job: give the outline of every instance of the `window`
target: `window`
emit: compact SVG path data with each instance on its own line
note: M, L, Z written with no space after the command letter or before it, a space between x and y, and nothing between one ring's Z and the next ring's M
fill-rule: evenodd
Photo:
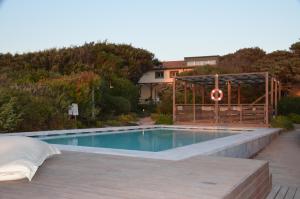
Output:
M179 71L170 71L170 75L169 73L170 78L172 78L178 75Z
M155 74L155 79L160 79L164 78L164 71L156 71Z

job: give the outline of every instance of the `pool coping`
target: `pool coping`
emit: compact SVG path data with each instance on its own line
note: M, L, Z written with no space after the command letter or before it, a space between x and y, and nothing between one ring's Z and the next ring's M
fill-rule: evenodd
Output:
M25 132L4 134L4 135L15 136L46 136L53 135L76 134L96 132L104 132L125 131L144 129L167 128L198 130L220 130L224 129L229 130L236 130L240 131L240 134L219 138L207 141L189 145L167 150L158 152L154 152L130 150L105 148L91 147L66 145L52 144L61 150L79 152L92 153L110 155L128 156L131 157L156 159L171 160L181 160L199 155L207 155L218 156L237 157L248 158L266 146L270 141L270 137L278 135L281 129L273 128L257 128L235 127L213 126L182 125L145 125L143 126L110 127L102 128L80 129L48 131ZM255 144L255 146L249 149L247 148L249 144ZM242 146L243 151L240 150ZM262 141L263 139L268 141Z

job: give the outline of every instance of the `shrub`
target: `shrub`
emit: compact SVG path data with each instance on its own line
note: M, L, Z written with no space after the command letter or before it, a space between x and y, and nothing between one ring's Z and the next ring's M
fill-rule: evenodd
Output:
M129 101L129 100L125 99L127 98L116 96L110 96L109 99L110 99L109 103L109 107L111 107L111 110L114 110L116 115L120 114L124 114L129 113L131 109L131 105ZM107 106L106 108L108 108Z
M150 104L140 104L138 108L138 113L140 117L147 117L151 115L151 113L152 113L156 112L157 106L157 105L153 103L148 103Z
M104 126L122 126L121 122L117 120L108 120L104 122Z
M125 125L128 124L132 124L137 121L137 118L135 114L125 114L127 115L121 114L123 115L118 116L117 120L121 122L121 123Z
M289 118L293 123L300 124L300 115L298 114L292 113L288 115Z
M291 113L299 114L300 116L300 97L286 97L279 101L278 106L278 113L281 115L289 115Z
M294 128L293 123L287 116L281 116L283 115L279 116L278 116L271 121L271 126L277 128L282 128L286 130L290 130Z
M164 114L152 114L151 117L155 122L155 124L166 124L170 125L173 124L173 120L172 115Z
M22 120L21 117L22 117L22 113L18 113L16 109L16 98L11 98L10 101L0 106L0 132L5 132L14 131Z

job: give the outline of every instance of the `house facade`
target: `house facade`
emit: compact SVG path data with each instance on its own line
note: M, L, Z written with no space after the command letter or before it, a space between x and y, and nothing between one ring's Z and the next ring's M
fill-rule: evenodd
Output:
M153 68L153 70L146 72L140 79L138 83L140 87L140 104L146 104L151 102L155 103L159 102L159 98L158 93L164 90L169 85L167 84L172 84L174 76L178 75L178 74L183 72L192 70L196 67L200 67L206 65L217 65L219 57L217 54L213 56L205 56L189 57L185 57L184 60L176 61L164 61L161 66Z

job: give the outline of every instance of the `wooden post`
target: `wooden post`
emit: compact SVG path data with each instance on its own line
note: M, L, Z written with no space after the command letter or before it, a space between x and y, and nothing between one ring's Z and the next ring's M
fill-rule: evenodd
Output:
M268 96L269 90L269 76L268 72L266 72L265 77L265 117L266 125L269 126L269 94Z
M228 107L227 116L230 118L228 118L230 122L232 122L231 107L231 82L229 81L227 82L228 90L227 88L228 96Z
M272 111L273 113L274 105L274 79L272 76L271 81L271 94L270 98L271 96L271 101Z
M240 92L241 88L240 83L238 83L238 104L239 106L241 102L240 98L241 90Z
M215 122L218 123L219 121L219 115L218 106L218 102L216 99L215 104ZM217 73L215 76L215 88L218 89L219 88L218 75Z
M240 123L242 123L243 117L243 107L241 105L241 86L239 82L238 84L238 90L237 97L238 99L237 100L238 108L240 112Z
M193 122L196 122L196 114L195 99L195 84L192 84L193 98Z
M201 96L202 100L201 101L203 106L205 102L205 89L203 84L201 87Z
M278 92L278 99L280 102L281 98L281 91L282 89L281 84L278 80L278 87L279 85Z
M176 78L173 78L173 123L177 122L176 121Z
M187 83L185 80L184 85L184 104L187 104Z
M277 112L278 98L278 83L276 79L275 82L275 116L277 116Z
M229 81L227 82L228 90L228 106L230 109L231 103L231 82Z

